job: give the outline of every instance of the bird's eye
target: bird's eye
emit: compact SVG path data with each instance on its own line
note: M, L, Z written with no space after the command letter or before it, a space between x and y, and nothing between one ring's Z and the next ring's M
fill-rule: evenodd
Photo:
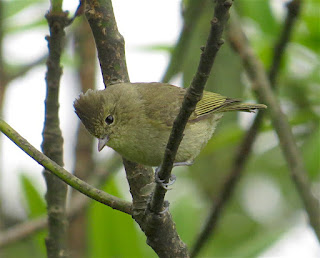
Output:
M105 120L106 124L110 125L111 124L113 123L114 119L112 115L108 115L110 116L107 116Z

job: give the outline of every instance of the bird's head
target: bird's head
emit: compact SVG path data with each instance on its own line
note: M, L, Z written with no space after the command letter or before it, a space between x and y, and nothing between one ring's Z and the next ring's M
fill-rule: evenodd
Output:
M104 91L93 90L89 89L85 94L81 94L74 102L75 111L78 116L88 131L94 136L99 139L98 150L101 151L108 142L112 133L113 133L116 122L115 115L115 102L114 96L109 95Z

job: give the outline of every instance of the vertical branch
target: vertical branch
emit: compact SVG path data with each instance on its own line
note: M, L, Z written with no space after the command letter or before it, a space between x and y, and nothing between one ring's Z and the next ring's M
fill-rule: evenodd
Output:
M117 82L129 82L129 78L125 58L124 40L117 28L117 26L113 11L111 0L87 0L85 10L85 14L91 28L96 44L101 70L103 75L104 83L106 87L110 84ZM151 168L146 168L135 163L124 160L124 165L126 170L127 178L132 193L140 193L132 195L134 203L140 203L140 207L137 209L141 209L141 200L138 200L142 193L140 192L140 188L149 189L147 186L153 183L153 172ZM141 186L141 182L145 182L145 187ZM143 193L145 200L146 200L147 193ZM148 203L144 202L145 209ZM135 206L133 206L133 210L135 210Z
M135 220L147 236L147 242L160 257L188 257L186 246L181 240L178 235L172 218L168 212L162 216L158 214L151 214L147 208L148 202L153 191L154 185L154 174L151 168L122 159L124 164L129 185L133 200L132 215ZM113 11L111 0L87 0L85 11L86 16L91 27L95 40L98 52L99 59L104 81L106 87L110 84L117 82L128 82L129 78L126 66L124 47L124 40L118 31Z
M125 57L124 40L118 30L113 11L111 0L88 0L86 3L86 8L85 13L91 27L95 40L102 73L105 86L106 87L111 84L122 82L128 82L129 80Z
M197 256L200 251L209 239L209 237L213 235L225 206L232 196L233 193L236 186L239 181L249 157L261 124L265 113L264 111L259 111L253 123L246 133L237 151L230 171L217 198L213 202L211 210L206 222L202 230L196 240L191 252L191 256L193 257ZM286 19L278 40L275 45L273 56L269 73L269 78L272 89L275 87L276 79L280 71L280 65L282 60L294 26L295 21L299 14L300 8L300 0L293 0L292 2L288 3L287 8L288 9ZM232 31L227 30L229 37L232 37ZM237 14L233 13L233 17Z
M60 60L65 36L64 29L68 22L67 13L62 12L61 7L61 1L53 1L51 10L47 13L46 18L49 24L50 36L46 37L48 43L49 55L47 61L47 67L46 80L47 90L45 102L45 119L43 133L43 138L42 147L43 153L60 165L63 166L63 140L59 124L59 96L60 78L62 73L62 69L60 65ZM45 169L44 174L47 186L47 191L46 196L48 216L48 222L49 234L46 240L47 253L48 257L67 257L66 231L67 229L66 204L67 185L51 173Z

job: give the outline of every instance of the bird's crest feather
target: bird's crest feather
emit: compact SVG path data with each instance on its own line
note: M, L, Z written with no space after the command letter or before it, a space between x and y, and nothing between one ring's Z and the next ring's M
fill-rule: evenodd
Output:
M104 115L103 110L103 96L102 91L93 90L89 89L85 94L81 93L79 97L74 101L74 105L75 111L78 116L85 126L89 132L95 136L95 137L100 138L102 133L102 129L103 115Z

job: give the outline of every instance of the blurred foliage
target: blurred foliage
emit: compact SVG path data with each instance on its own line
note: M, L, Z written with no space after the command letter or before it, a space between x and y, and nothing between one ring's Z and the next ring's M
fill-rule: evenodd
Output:
M22 174L21 179L22 191L22 195L26 200L26 204L27 208L26 209L28 214L28 218L31 219L36 218L42 216L46 214L46 205L42 195L40 195L37 189L32 183L31 179L26 176L27 175ZM44 240L47 234L47 230L42 230L42 231L33 235L33 240L34 244L37 248L33 252L33 254L37 254L40 258L46 255L45 240Z
M243 176L236 189L234 196L224 211L215 234L201 253L199 257L255 257L272 245L287 231L297 223L296 217L303 208L291 178L276 137L270 125L270 121L266 118ZM320 183L320 144L319 118L320 112L320 67L319 0L303 1L302 12L295 26L291 41L288 45L280 71L276 91L283 108L290 122L304 159L310 178L315 185ZM168 197L171 203L170 209L181 238L191 247L206 218L212 202L219 192L233 161L235 151L241 140L247 127L254 115L245 116L237 114L226 114L215 135L191 167L175 169L178 179ZM152 250L145 243L145 237L139 228L129 216L94 202L88 210L89 229L87 238L89 244L88 257L156 257ZM196 70L200 54L200 47L205 44L213 9L212 0L185 0L183 4L183 15L186 25L176 46L153 46L146 51L171 51L172 58L164 80L168 81L178 75L182 77L185 88L189 85ZM271 65L273 48L281 30L285 15L285 8L275 8L270 1L241 0L235 2L234 7L238 13L252 45L268 70ZM254 100L248 81L244 75L241 62L226 42L219 52L207 85L207 90L214 91L232 97ZM10 23L13 17L29 8L33 8L45 2L41 0L13 1L4 1L4 21L8 22L4 33L19 33L46 24L42 17L29 23L16 26ZM43 257L45 253L44 244L44 230L2 250L0 256L11 257ZM28 177L21 176L22 193L28 215L26 220L45 214L44 201ZM110 193L121 197L121 184L117 178L113 178L103 189Z
M88 212L89 226L88 234L96 237L92 238L88 238L90 251L89 257L145 257L143 248L143 243L146 239L144 235L138 233L137 226L133 220L129 215L116 211L97 202L94 202ZM102 190L114 195L119 196L119 192L115 180L110 180Z

